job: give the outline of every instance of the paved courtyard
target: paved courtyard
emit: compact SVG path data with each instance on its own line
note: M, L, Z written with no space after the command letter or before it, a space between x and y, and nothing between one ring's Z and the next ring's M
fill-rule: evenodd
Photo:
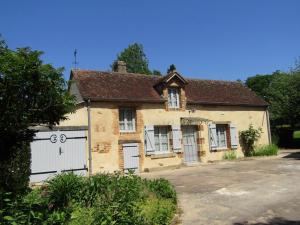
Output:
M200 224L232 224L236 225L243 224L300 224L300 150L281 151L280 156L267 159L263 158L252 160L247 160L232 162L222 162L214 164L209 164L162 171L142 175L149 178L165 177L175 186L179 196L180 206L183 211L181 218L183 224L191 224L195 225Z

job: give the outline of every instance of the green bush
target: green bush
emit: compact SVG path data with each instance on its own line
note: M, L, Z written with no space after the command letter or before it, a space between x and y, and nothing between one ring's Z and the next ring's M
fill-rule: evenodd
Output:
M240 131L240 137L242 141L245 153L245 156L250 156L253 154L255 143L261 136L262 130L261 128L255 129L252 124L250 124L248 129L243 131Z
M0 157L0 192L11 192L17 195L26 192L28 188L30 172L30 163L31 153L29 143L23 142L16 142L14 146L10 147L10 153L4 154Z
M172 202L176 204L177 202L177 196L176 192L173 187L168 180L161 178L159 179L158 179L146 181L146 183L150 191L154 192L158 198L163 198L172 200Z
M49 201L53 208L59 208L66 207L72 202L70 201L75 201L81 198L81 191L84 185L84 178L80 176L78 176L72 173L63 173L61 174L56 176L52 179L48 181L47 182L46 191L48 195Z
M232 151L229 151L225 152L225 153L223 157L225 160L233 160L237 158L237 156L236 151L230 150Z
M175 205L174 204L171 200L167 199L148 198L146 201L142 206L141 204L142 211L141 213L145 220L145 224L158 225L165 225L170 224L170 223L174 216L176 209Z
M259 147L254 150L256 151L254 151L252 156L267 156L276 155L278 154L278 150L279 150L277 146L275 144L272 144L268 145L264 145Z
M69 224L73 225L86 224L100 225L107 224L133 224L137 225L168 224L176 211L176 192L168 181L163 179L151 180L142 179L138 176L132 174L124 175L119 173L109 174L100 174L90 177L83 177L70 173L64 173L53 178L41 187L30 190L24 195L15 196L10 193L0 192L0 224L10 224L8 225L23 224L43 225L50 224Z

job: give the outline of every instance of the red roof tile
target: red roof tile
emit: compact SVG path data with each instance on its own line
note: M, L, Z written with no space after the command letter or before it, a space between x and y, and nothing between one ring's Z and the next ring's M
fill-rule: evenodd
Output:
M71 76L75 80L81 95L85 100L89 98L93 101L119 101L142 102L164 102L164 100L156 90L154 87L163 77L147 75L127 73L123 74L114 72L106 72L86 70L74 70L71 72ZM267 106L268 104L253 92L241 84L237 82L210 80L192 79L186 79L187 83L185 87L186 92L187 102L191 104L229 105L254 106Z

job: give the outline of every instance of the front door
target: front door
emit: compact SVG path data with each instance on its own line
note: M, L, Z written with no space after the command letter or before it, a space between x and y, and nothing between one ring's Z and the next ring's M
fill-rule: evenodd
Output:
M136 143L129 143L127 144L123 144L124 165L124 171L127 172L130 170L137 172L139 171L139 160L140 156L139 153L138 144Z
M197 136L196 127L194 126L183 126L182 128L183 142L184 156L184 160L187 164L188 163L198 162L198 158L197 141Z

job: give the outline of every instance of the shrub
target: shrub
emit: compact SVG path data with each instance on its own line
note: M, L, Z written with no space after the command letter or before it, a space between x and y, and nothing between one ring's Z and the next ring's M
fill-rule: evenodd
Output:
M165 225L170 224L170 223L174 216L176 209L175 205L173 204L171 200L167 199L166 199L149 198L143 205L141 205L142 210L141 214L145 219L145 224L158 225Z
M143 179L133 174L123 175L119 173L109 174L100 174L90 177L83 177L70 173L65 173L57 176L50 180L43 186L29 191L24 195L15 196L10 193L0 192L0 224L68 224L74 225L85 224L101 225L106 224L133 224L137 225L166 224L171 220L176 210L176 193L171 185L167 180L161 179L150 181Z
M232 151L229 151L225 152L225 153L223 157L225 160L233 160L237 158L237 156L236 151L230 150Z
M23 193L27 191L28 187L30 172L30 163L31 153L30 148L28 143L24 142L17 142L16 140L15 146L10 147L10 152L6 154L2 154L0 158L0 192L11 192L17 195Z
M158 179L146 181L146 183L150 191L154 192L158 198L162 198L169 199L174 203L176 204L177 202L177 196L176 192L173 187L168 180L161 178L159 179Z
M48 181L47 182L47 187L46 187L48 195L49 200L49 204L51 204L55 209L58 208L66 207L70 204L72 200L77 200L81 198L81 191L84 185L84 178L80 176L78 176L72 173L63 173L61 174L56 176L52 179Z
M254 153L253 151L253 156L266 156L277 155L278 153L278 149L277 145L273 144L269 144L271 145L267 145L261 146L255 149Z
M256 141L260 138L262 131L262 129L261 128L255 129L252 124L250 124L248 130L240 131L240 136L244 145L245 149L245 156L251 156L253 151L254 151L254 145Z

